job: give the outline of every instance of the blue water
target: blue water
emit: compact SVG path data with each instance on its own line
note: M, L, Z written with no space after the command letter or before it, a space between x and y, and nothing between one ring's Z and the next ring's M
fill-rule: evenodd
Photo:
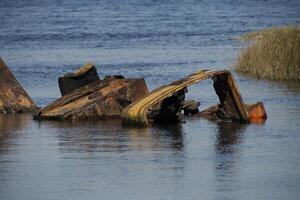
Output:
M262 125L247 125L216 123L201 119L187 119L186 122L177 126L151 127L141 129L125 127L118 121L70 123L66 122L37 122L32 120L30 115L0 115L0 199L194 199L300 199L300 88L298 83L276 83L243 77L235 74L236 81L246 102L264 101L268 114L268 120ZM201 69L230 69L242 44L232 38L241 34L273 26L300 24L300 2L291 0L240 1L236 0L200 0L180 1L170 0L82 1L51 1L41 0L32 1L0 0L0 55L36 103L40 106L45 106L60 96L57 81L58 76L76 69L86 62L92 62L96 64L100 77L111 74L121 74L127 77L144 77L150 90ZM203 105L210 105L218 102L209 81L190 88L189 93L190 97L201 101Z

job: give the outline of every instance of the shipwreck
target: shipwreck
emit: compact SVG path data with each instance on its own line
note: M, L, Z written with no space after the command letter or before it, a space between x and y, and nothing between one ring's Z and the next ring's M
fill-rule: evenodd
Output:
M108 118L121 118L122 112L129 104L145 96L149 93L144 79L140 78L135 79L125 78L119 75L115 76L108 76L101 80L98 76L95 66L89 63L73 73L67 74L59 78L59 85L62 97L38 111L34 118L40 120L44 119L59 120L96 120Z
M92 63L88 63L79 69L72 73L68 73L58 78L59 88L62 96L53 102L39 110L33 101L19 83L2 60L0 58L0 113L11 113L30 112L34 113L33 118L39 120L98 120L110 118L119 118L126 124L132 124L145 126L156 123L176 123L181 122L184 116L198 116L213 120L228 122L251 123L263 122L267 117L263 102L252 104L245 104L242 98L238 87L230 71L226 70L203 70L192 74L184 78L158 88L149 93L145 80L142 78L126 78L121 75L107 76L102 79L98 76L97 69ZM201 103L194 100L186 100L186 94L190 85L198 83L207 79L212 79L215 92L219 100L219 104L212 106L201 111L198 109Z
M180 80L175 81L170 84L159 87L146 96L134 102L125 108L122 114L122 118L124 122L129 124L146 125L153 123L175 122L181 120L182 111L186 114L198 115L209 119L230 122L238 122L243 123L260 122L264 121L267 117L263 103L260 102L250 105L244 103L236 83L230 71L226 70L202 70L186 77ZM220 102L219 104L206 109L200 112L198 108L201 103L194 101L185 101L185 94L188 90L187 87L191 85L202 81L209 78L213 78L213 86Z

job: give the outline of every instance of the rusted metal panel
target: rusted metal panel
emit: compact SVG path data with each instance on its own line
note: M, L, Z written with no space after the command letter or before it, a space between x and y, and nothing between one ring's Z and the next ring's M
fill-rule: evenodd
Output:
M0 59L0 113L16 113L35 112L37 109L37 107L33 101L19 83L1 58Z
M207 70L202 70L172 83L171 84L159 87L143 98L136 101L131 104L123 111L122 116L124 122L127 123L142 125L147 125L153 122L152 113L157 113L161 112L161 105L163 105L166 99L170 98L180 91L184 91L187 86L197 83L206 79L211 78L214 80L214 88L220 100L220 104L207 112L201 112L204 113L212 113L216 115L222 111L225 115L222 117L235 121L246 122L250 122L248 115L248 110L247 110L234 79L230 71L226 70L215 71ZM179 112L174 112L175 115ZM183 99L181 102L184 103Z
M257 103L249 105L246 104L247 112L248 110L248 117L251 123L257 123L259 124L264 122L267 118L267 116L265 108L263 102L257 102Z
M39 111L39 112L35 119L43 119L66 120L99 119L117 117L121 117L121 114L124 108L134 101L148 94L148 90L146 85L144 79L120 79L113 77L109 77L102 80L97 81L77 89L67 94Z

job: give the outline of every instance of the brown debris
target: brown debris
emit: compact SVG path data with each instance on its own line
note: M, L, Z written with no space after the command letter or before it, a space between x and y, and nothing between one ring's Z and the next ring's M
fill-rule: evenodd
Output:
M185 97L185 89L174 93L173 95L165 99L161 102L160 102L152 108L151 112L148 113L147 116L150 120L160 124L164 123L177 122L181 120L181 113L182 107Z
M140 100L134 102L124 109L122 116L123 121L125 124L146 125L153 123L171 123L180 121L183 111L185 116L201 116L212 120L216 120L226 122L250 123L257 119L261 119L263 122L266 118L266 112L262 102L249 106L244 103L235 81L230 71L226 70L202 70L167 85L164 85L156 89ZM199 102L191 100L185 102L185 94L187 91L187 87L191 85L202 81L209 78L213 78L213 86L220 102L219 104L199 112Z
M188 116L189 115L194 115L198 113L199 111L200 102L193 100L185 100L183 103L182 109L184 110L184 115Z
M96 119L99 119L116 117L120 117L124 108L134 101L148 94L148 90L144 79L121 79L113 77L108 77L106 78L92 83L79 88L69 93L42 109L34 119L39 119L71 120Z
M200 116L210 120L216 120L218 119L217 114L219 108L218 105L213 105L215 106L212 106L201 111L199 113Z
M267 116L265 108L263 102L257 102L257 103L249 105L248 104L244 104L247 110L248 114L248 118L250 123L254 123L259 124L264 123L267 118ZM233 121L229 118L224 108L221 104L218 105L212 106L200 112L199 113L200 116L210 120Z
M262 103L248 106L248 112L252 110L251 116L246 119L242 117L243 115L241 114L236 101L240 95L237 91L232 88L237 88L234 83L227 73L214 75L213 78L213 86L218 97L220 102L218 105L212 106L200 112L199 111L200 102L193 100L184 100L186 96L181 95L182 98L176 98L181 91L175 93L170 97L169 97L159 104L152 108L151 107L151 112L148 113L147 117L151 122L162 123L167 123L179 121L181 120L181 112L182 110L185 116L200 116L210 120L217 120L227 122L237 121L242 122L250 122L250 117L257 119L258 112L261 112L265 114L264 108ZM180 84L185 81L185 79L172 82L171 85L175 85ZM240 104L246 108L246 104L243 103L242 99L240 99ZM182 94L186 93L189 89L185 88L182 90ZM262 117L258 118L266 119Z
M22 87L20 84L1 58L0 59L0 113L18 113L33 112L37 110L37 107L33 101Z

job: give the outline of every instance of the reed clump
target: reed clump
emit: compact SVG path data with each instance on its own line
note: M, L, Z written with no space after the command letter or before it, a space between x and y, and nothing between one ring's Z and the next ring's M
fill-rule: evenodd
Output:
M239 73L247 74L254 77L259 78L263 78L275 80L300 81L300 26L292 26L287 27L281 27L271 28L264 30L243 35L239 39L245 42L246 46L242 49L238 55L235 67L235 70Z

